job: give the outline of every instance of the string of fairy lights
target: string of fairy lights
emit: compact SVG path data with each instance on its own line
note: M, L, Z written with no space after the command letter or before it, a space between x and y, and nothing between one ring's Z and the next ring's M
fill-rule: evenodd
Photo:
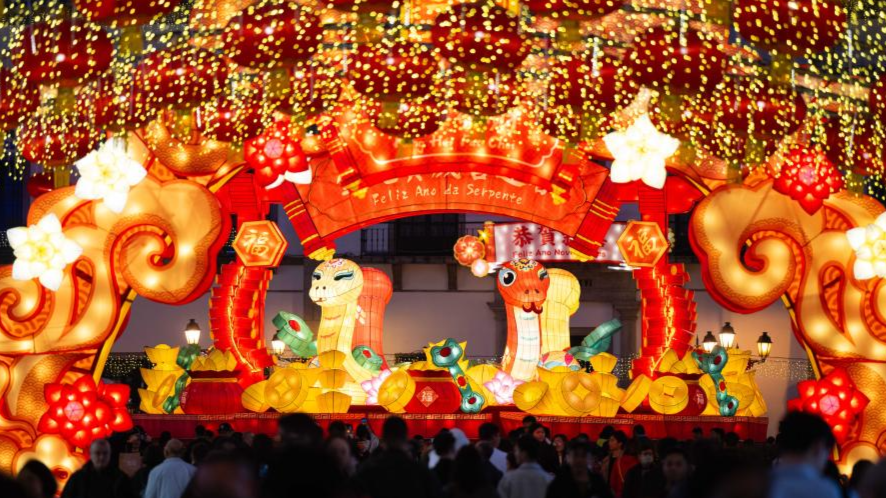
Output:
M532 133L550 135L596 159L608 159L601 138L610 131L625 127L639 114L647 111L657 128L682 140L674 159L682 164L716 163L728 181L737 183L767 176L800 175L787 188L802 189L837 170L847 190L883 195L886 80L881 83L885 10L876 0L829 1L825 0L584 0L580 1L540 0L463 3L451 1L332 0L328 2L113 0L97 5L78 1L37 0L7 3L0 23L0 130L19 150L8 173L23 178L28 161L53 172L56 186L67 184L72 163L108 136L136 131L156 120L169 130L169 140L195 144L214 139L239 146L279 119L291 119L299 139L312 124L336 118L344 132L394 136L404 144L396 153L409 154L412 139L470 129L482 140L490 129L514 147L531 146L534 139L510 124L531 122Z

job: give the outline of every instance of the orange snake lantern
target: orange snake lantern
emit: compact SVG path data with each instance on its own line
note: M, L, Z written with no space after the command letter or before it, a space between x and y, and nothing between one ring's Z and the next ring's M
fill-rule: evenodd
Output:
M541 316L550 284L548 272L539 262L526 259L518 259L505 264L498 272L498 289L505 303L508 327L508 339L502 362L504 370L516 379L526 381L534 379L541 350Z

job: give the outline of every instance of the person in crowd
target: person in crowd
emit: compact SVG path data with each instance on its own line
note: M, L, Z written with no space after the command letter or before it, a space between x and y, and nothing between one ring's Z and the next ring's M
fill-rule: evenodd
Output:
M661 466L656 461L654 447L651 441L647 439L641 439L638 444L638 450L637 457L638 463L627 472L622 493L622 498L665 498L665 478Z
M616 497L621 496L625 478L628 472L637 462L636 458L626 453L626 446L629 440L623 431L618 430L613 432L608 443L609 454L604 461L602 465L603 475Z
M614 426L608 425L602 429L596 442L597 446L604 448L608 448L609 440L615 431Z
M21 483L10 477L0 472L0 497L7 498L32 498L26 489Z
M152 470L162 463L164 459L164 451L158 440L147 445L142 452L142 465L132 477L132 485L136 495L143 498L148 482L149 476Z
M772 474L770 498L800 497L805 498L838 498L842 495L837 485L822 474L832 452L835 442L833 434L828 424L818 416L800 412L791 412L781 421L778 441L780 453L778 464Z
M504 473L500 471L497 467L492 464L491 459L495 450L489 442L485 441L479 441L476 446L477 449L483 459L483 463L484 469L487 475L487 480L496 488ZM506 461L505 464L507 466Z
M91 444L89 454L91 459L81 469L73 473L64 488L61 498L130 498L134 495L129 477L117 468L110 465L111 457L111 450L109 442L104 439L97 439Z
M274 450L274 443L272 439L265 434L257 434L254 438L252 447L253 453L257 460L259 476L263 478L266 476L271 457Z
M720 445L724 444L725 436L725 431L721 428L716 427L711 429L709 434L710 436L710 440L714 442L715 444Z
M491 467L481 454L480 449L470 445L466 445L458 451L453 464L451 480L445 488L445 495L449 498L497 498L495 484L490 480L487 469Z
M565 465L566 451L568 443L568 439L566 435L562 434L558 434L553 437L552 441L552 445L556 453L557 457L557 469Z
M209 454L199 467L184 492L182 498L257 498L259 494L259 484L255 465L240 452L220 452L216 451ZM289 469L290 475L295 471L293 469Z
M51 470L44 464L37 460L29 460L19 471L16 477L17 481L23 486L31 498L54 498L58 489L58 484ZM0 496L5 496L1 492Z
M545 495L547 487L553 478L538 462L540 447L539 441L529 433L518 439L514 452L515 458L518 465L516 469L507 472L500 481L497 489L500 498L538 498Z
M196 472L196 467L183 460L186 452L186 446L178 439L170 439L164 448L164 461L150 472L143 498L180 498Z
M243 444L249 447L252 447L254 443L255 435L253 432L245 432L243 433L242 434L242 440Z
M209 453L211 449L210 442L199 440L190 447L189 461L192 465L197 466L204 460Z
M886 459L882 459L866 471L858 484L858 494L859 498L879 498L886 497Z
M649 439L646 433L645 427L640 424L635 424L632 430L632 436L631 441L632 449L635 453L639 453L639 448L641 444L645 442L649 442Z
M318 448L322 445L323 432L311 416L301 413L294 413L282 416L278 420L278 436L282 445L303 446Z
M379 448L379 442L377 438L366 423L361 423L357 428L355 432L356 449L355 456L358 461L364 461Z
M385 420L382 433L381 450L374 454L358 468L353 480L354 491L359 495L374 498L423 498L440 496L440 489L435 477L426 466L422 465L408 453L408 428L405 421L401 417L392 416Z
M530 427L529 434L539 442L538 462L544 470L552 474L556 472L560 466L556 450L550 442L548 438L548 429L540 424L537 423Z
M330 423L327 429L327 435L329 438L338 437L348 439L350 436L347 424L339 420L335 420Z
M537 421L536 417L531 415L526 415L522 420L522 426L524 434L527 434L531 432L532 427L536 425Z
M219 425L218 430L218 437L231 437L235 432L231 424L227 422L224 422Z
M738 434L734 432L730 431L731 432L726 433L723 439L724 446L727 448L737 448L740 442L740 438Z
M687 491L686 488L687 482L692 470L688 455L685 449L677 445L673 445L664 450L661 457L662 463L662 472L665 479L665 484L664 489L667 496L673 498L686 496Z
M325 444L326 451L333 459L339 471L346 477L350 477L356 472L357 463L352 453L351 444L346 438L336 435L328 438Z
M488 422L481 425L478 432L480 443L488 443L492 449L492 454L488 461L503 475L507 470L507 452L501 450L499 447L501 443L501 431L498 425Z
M692 430L692 440L697 441L704 439L704 433L701 427L696 426Z
M847 487L851 492L852 495L856 497L859 495L859 489L867 474L875 465L872 461L865 459L860 459L853 465L850 478L848 482Z
M433 444L434 453L437 457L435 463L432 467L434 474L442 487L448 486L453 469L456 452L455 448L456 444L455 436L448 430L443 429L434 437Z
M557 475L547 488L546 498L612 498L612 493L609 487L600 475L591 471L593 454L593 448L589 442L581 440L573 440L567 445L566 465L558 471Z
M168 431L162 431L157 441L160 448L165 448L166 443L168 443L168 441L172 439L172 434Z

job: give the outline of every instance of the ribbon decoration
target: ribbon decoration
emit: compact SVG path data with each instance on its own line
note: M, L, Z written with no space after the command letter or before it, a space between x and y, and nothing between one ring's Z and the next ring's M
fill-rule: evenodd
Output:
M582 361L590 361L591 357L608 350L611 345L612 336L623 328L619 319L612 319L598 326L583 339L581 345L573 347L568 350L569 354Z

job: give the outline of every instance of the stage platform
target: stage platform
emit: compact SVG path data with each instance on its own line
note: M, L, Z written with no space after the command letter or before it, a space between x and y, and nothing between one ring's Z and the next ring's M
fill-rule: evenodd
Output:
M584 417L535 416L541 423L550 428L553 434L564 434L571 438L582 433L594 437L608 424L629 434L635 424L642 424L650 438L673 437L679 439L690 439L693 427L701 427L706 434L713 428L721 428L727 432L734 431L743 439L766 440L769 418L684 416L666 416L655 414L623 414L612 418ZM229 422L236 431L274 435L277 430L277 420L281 415L277 413L238 413L226 415L156 415L132 414L134 424L141 426L149 435L158 436L163 431L169 431L174 438L193 439L195 427L200 423L214 432L222 422ZM500 424L506 434L512 430L520 427L526 414L511 407L496 407L478 414L399 414L408 423L411 435L433 436L443 428L461 428L470 439L476 439L478 430L483 423L492 422ZM350 412L342 414L311 414L324 429L333 421L339 420L355 426L365 420L376 434L381 434L382 424L390 414L377 407L353 407Z

